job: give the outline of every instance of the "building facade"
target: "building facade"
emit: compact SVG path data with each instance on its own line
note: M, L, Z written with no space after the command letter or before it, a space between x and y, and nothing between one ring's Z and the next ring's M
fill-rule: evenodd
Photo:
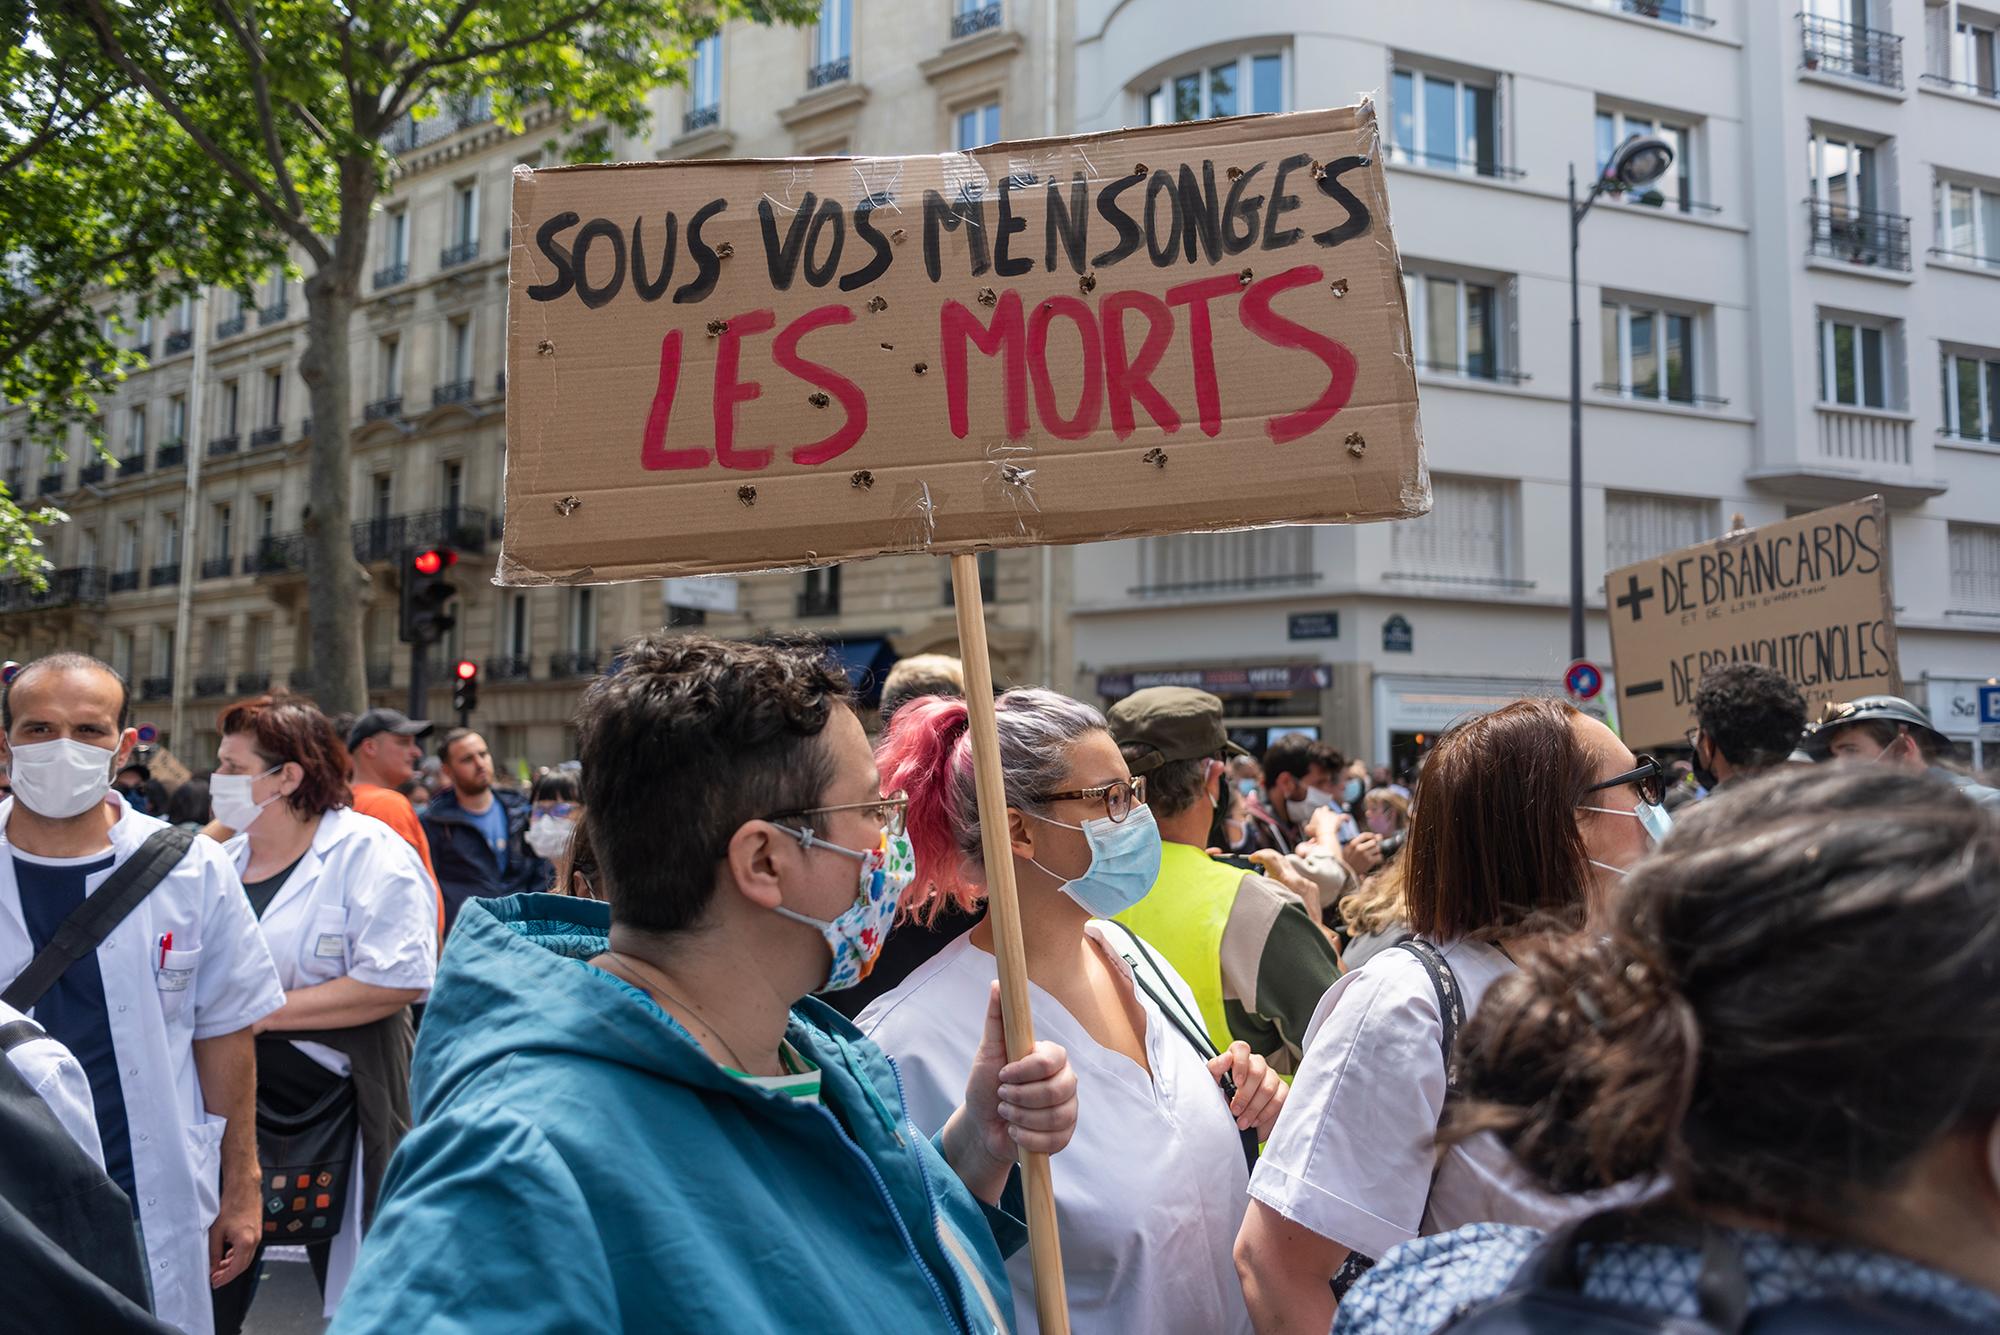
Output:
M1921 0L1436 0L1341 6L1274 0L1251 12L1182 1L1079 0L1075 80L1080 129L1377 99L1393 217L1406 274L1435 512L1409 524L1143 539L1079 551L1074 580L1075 690L1104 700L1156 680L1198 681L1224 693L1245 742L1306 725L1359 754L1407 762L1451 719L1524 693L1558 691L1568 656L1568 170L1587 186L1626 134L1661 135L1678 149L1673 169L1646 191L1600 201L1580 230L1588 654L1610 667L1603 572L1700 539L1877 492L1889 503L1901 664L1908 690L1968 744L1976 732L1950 704L2000 663L2000 117L1991 11Z
M399 639L399 587L411 552L442 544L458 552L456 625L428 662L430 717L447 717L451 667L463 658L482 666L476 717L502 766L552 763L575 753L569 726L579 688L624 638L662 625L705 626L730 635L808 630L831 640L866 693L896 656L950 648L957 642L945 561L913 557L786 575L529 590L492 585L504 513L506 300L511 171L561 159L546 124L513 136L474 104L405 123L394 140L396 175L375 216L363 302L351 326L354 548L371 579L361 619L371 701L406 706L412 653ZM14 495L59 503L71 518L44 535L52 568L46 594L17 584L0 592L0 655L21 660L63 646L101 655L133 681L138 714L198 770L212 762L215 712L233 697L305 679L306 613L302 555L310 407L297 371L306 314L299 283L275 272L253 293L215 292L129 333L151 360L103 403L108 465L76 433L66 463L51 463L0 420L0 466ZM1054 77L1061 5L824 1L818 25L803 30L732 23L695 52L687 86L657 92L649 134L612 145L618 159L932 152L1061 129L1065 93ZM1055 676L1053 559L1005 552L981 562L998 677L1023 681ZM168 735L177 702L186 736ZM189 644L176 644L184 600Z
M694 53L687 85L658 92L648 134L612 147L620 159L923 153L1015 138L1375 99L1408 292L1435 513L1412 523L1197 535L987 555L983 567L998 680L1051 682L1102 704L1155 680L1197 683L1223 694L1242 742L1305 726L1373 759L1407 761L1456 716L1559 683L1568 655L1568 170L1587 184L1623 136L1657 134L1677 147L1673 170L1632 199L1604 198L1581 228L1588 653L1609 666L1603 572L1722 532L1876 492L1889 502L1901 663L1909 691L1970 744L1965 701L2000 665L2000 125L1994 12L1950 0L1414 0L1342 5L1270 0L1248 9L1180 0L823 0L819 23L802 31L732 24ZM516 590L491 585L505 498L504 356L509 174L554 159L545 127L507 135L475 105L409 124L374 230L372 281L353 327L355 549L373 577L364 623L370 690L380 704L406 701L410 651L396 639L400 561L411 548L449 542L460 553L458 625L435 657L429 713L444 716L448 665L465 657L483 666L478 723L503 762L546 763L573 753L568 727L578 688L624 637L666 623L744 635L807 629L831 640L863 684L895 657L956 644L943 561L900 557L785 575ZM0 463L15 494L58 500L73 519L49 535L52 589L0 596L0 652L18 658L64 644L98 651L136 681L143 717L164 725L177 695L189 721L173 745L205 763L215 708L233 695L290 680L306 654L298 533L307 495L300 293L277 277L246 300L225 292L135 332L153 362L104 405L109 466L74 444L68 465L46 466L0 424ZM190 643L174 640L183 595Z

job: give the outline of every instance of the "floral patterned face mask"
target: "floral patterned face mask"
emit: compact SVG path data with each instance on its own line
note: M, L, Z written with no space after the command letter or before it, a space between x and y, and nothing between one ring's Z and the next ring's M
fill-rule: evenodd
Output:
M819 929L833 955L826 982L815 992L826 993L852 988L868 976L880 955L901 896L915 878L914 853L907 834L884 832L877 848L869 853L853 850L818 839L811 830L777 826L800 841L803 849L823 849L860 861L857 901L832 920L816 919L779 905L773 911L787 918Z

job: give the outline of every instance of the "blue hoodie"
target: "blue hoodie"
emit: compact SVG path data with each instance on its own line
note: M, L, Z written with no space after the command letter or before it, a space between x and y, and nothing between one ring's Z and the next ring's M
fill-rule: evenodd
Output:
M894 1065L849 1023L811 997L794 1008L786 1038L823 1070L822 1107L799 1103L732 1079L644 993L583 962L607 948L607 905L538 893L465 904L424 1019L411 1079L416 1125L390 1164L380 1209L332 1329L339 1335L373 1332L717 1332L796 1330L858 1335L1008 1331L1013 1307L1002 1258L1025 1240L1015 1174L1002 1212L982 1206L908 1119Z

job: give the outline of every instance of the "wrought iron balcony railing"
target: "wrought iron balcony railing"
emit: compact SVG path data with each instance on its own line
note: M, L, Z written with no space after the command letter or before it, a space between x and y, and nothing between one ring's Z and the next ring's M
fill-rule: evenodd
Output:
M1894 33L1809 14L1802 14L1803 65L1807 70L1834 74L1897 89L1902 87L1902 37Z
M1911 269L1910 218L1878 211L1856 209L1840 204L1809 200L1810 254L1858 265L1906 271Z

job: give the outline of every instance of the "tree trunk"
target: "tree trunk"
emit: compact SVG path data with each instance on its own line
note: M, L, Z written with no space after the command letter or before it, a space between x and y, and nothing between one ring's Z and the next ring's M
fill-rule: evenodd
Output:
M313 410L313 435L310 443L309 498L304 524L309 636L299 663L310 666L311 692L326 713L361 712L367 708L361 629L366 575L356 561L351 533L351 319L357 303L369 229L368 220L376 191L372 165L345 158L341 162L341 225L329 264L307 277L303 286L308 310L306 347L299 366Z

